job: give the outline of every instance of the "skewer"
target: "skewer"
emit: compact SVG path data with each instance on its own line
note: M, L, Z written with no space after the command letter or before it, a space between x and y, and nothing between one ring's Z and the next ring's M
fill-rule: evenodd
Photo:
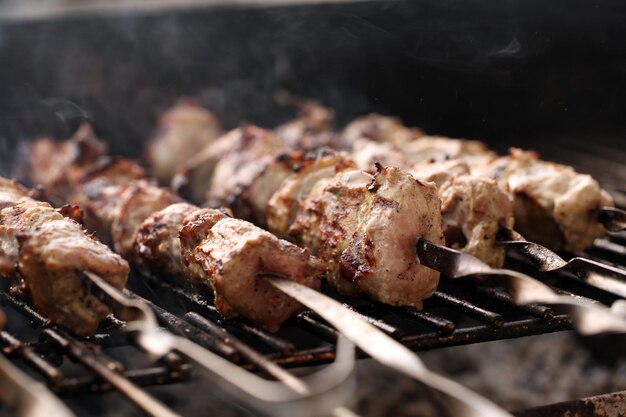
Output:
M582 257L576 257L566 261L554 252L541 245L531 242L526 241L523 236L511 229L502 228L499 233L499 238L498 242L512 248L523 255L530 260L536 269L542 272L552 272L562 270L567 270L575 274L579 279L588 284L620 296L626 299L626 272L617 268L607 265Z
M530 304L541 303L564 306L569 310L573 317L575 328L581 335L592 335L604 333L626 333L626 316L619 313L615 310L602 306L597 303L588 303L581 299L559 294L551 288L537 280L516 271L492 268L478 259L470 255L420 239L417 246L417 255L419 263L439 271L450 278L455 279L469 278L479 282L505 287L517 304Z
M79 342L68 336L62 334L55 330L47 329L42 332L42 336L65 351L70 357L79 362L112 385L130 400L148 414L154 416L165 417L169 416L174 417L178 415L113 369L108 366L112 363L106 363L104 359L94 354ZM30 317L40 325L45 325L48 321L22 300L15 299L4 293L0 293L1 297L11 302L13 306L23 311ZM129 313L131 308L129 305L125 310Z
M180 415L170 409L119 373L103 363L101 359L93 354L79 342L50 329L46 329L43 334L49 340L67 352L69 356L86 366L115 387L134 403L144 411L150 415L157 417L175 417Z
M333 299L310 288L283 277L272 274L266 273L259 276L314 311L338 329L340 333L352 340L358 347L379 362L422 383L437 392L442 398L441 404L452 416L511 416L507 412L481 396L450 379L446 378L427 369L423 362L409 349L372 325L361 319L355 312L344 308L342 304Z
M621 231L626 230L626 211L617 208L611 207L603 207L597 210L598 220L608 231L613 232L617 232Z
M225 359L205 349L185 338L168 333L157 326L155 316L146 304L138 300L129 299L103 279L88 271L84 271L83 275L90 284L87 288L102 301L111 307L117 316L128 321L126 327L140 347L149 353L160 356L172 351L177 351L190 359L216 378L219 386L255 409L278 416L290 416L297 410L296 414L306 416L325 415L336 409L343 410L341 405L351 396L354 359L353 348L343 337L337 343L337 358L335 362L322 370L301 380L292 376L291 381L285 384L285 378L281 378L281 383L268 381L246 371Z
M19 417L74 417L73 413L41 383L33 379L15 366L2 355L0 355L0 402L9 408L14 410Z
M236 347L243 357L258 368L262 370L269 375L290 387L296 392L306 395L309 393L307 388L302 381L283 369L254 350L247 345L231 335L227 335L224 329L221 328L205 318L196 313L186 313L185 318L193 324L219 338L219 339Z
M55 386L59 385L59 384L63 378L61 371L52 365L35 352L33 348L25 344L9 333L5 331L0 331L0 341L5 347L4 351L7 356L11 356L11 354L15 354L31 365L33 367Z

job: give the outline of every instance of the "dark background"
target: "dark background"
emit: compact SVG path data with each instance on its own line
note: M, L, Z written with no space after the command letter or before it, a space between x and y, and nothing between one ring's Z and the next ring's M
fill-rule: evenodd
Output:
M374 111L398 115L409 124L418 125L433 133L482 139L502 151L512 143L521 145L545 135L611 134L621 141L625 126L626 70L626 6L622 0L582 1L507 0L503 1L422 0L418 1L386 1L271 7L205 7L163 12L122 13L22 22L0 22L0 133L1 169L5 174L16 143L45 132L65 138L83 117L93 120L99 133L114 144L112 151L139 155L139 143L149 136L157 113L183 94L197 97L218 114L226 127L234 127L244 119L270 127L293 115L273 102L272 93L280 88L315 98L336 109L339 125L359 114Z

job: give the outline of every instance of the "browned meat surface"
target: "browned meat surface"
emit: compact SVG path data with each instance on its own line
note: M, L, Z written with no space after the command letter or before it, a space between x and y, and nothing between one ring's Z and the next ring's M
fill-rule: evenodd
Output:
M183 274L179 234L183 226L185 218L201 208L187 203L176 203L154 213L144 220L136 233L134 249L137 262L141 267L157 275L168 274L176 276Z
M380 167L374 176L355 170L341 171L330 181L321 181L322 190L314 188L291 228L291 232L328 263L330 269L328 278L338 291L348 295L354 295L361 292L380 302L395 305L408 305L421 308L423 299L432 295L438 283L439 273L417 264L415 253L415 246L421 237L440 244L444 243L439 199L434 184L420 182L404 171L393 167Z
M301 160L297 162L295 172L286 179L272 196L267 206L267 219L269 230L281 238L289 238L288 231L303 203L319 180L333 178L336 173L348 169L354 169L355 165L346 154L333 151L327 148L323 148L317 151L306 153Z
M39 202L26 202L0 210L0 244L4 253L9 253L14 257L17 271L1 271L12 281L12 290L21 295L30 298L35 306L53 322L66 326L79 335L85 335L94 331L102 319L111 311L83 288L81 271L90 271L100 276L116 288L121 289L125 285L129 269L127 263L108 248L84 232L81 225L70 219L64 217L47 203Z
M401 120L395 117L385 116L377 114L370 114L355 119L346 126L341 135L343 142L351 148L355 141L364 138L377 142L385 143L389 143L400 149L407 143L425 135L425 134L420 128L411 128L404 126Z
M332 111L328 108L324 107L315 101L292 98L293 103L298 111L298 117L275 128L274 132L288 147L296 149L312 149L324 146L336 147L339 146L339 138L332 130L334 115Z
M466 163L458 159L454 159L445 161L435 162L431 161L414 164L409 171L415 178L425 181L434 182L437 186L439 188L450 179L460 175L467 174L470 172L469 167Z
M237 217L264 225L266 207L274 191L278 189L283 180L293 172L292 158L280 139L268 131L250 125L240 128L238 140L233 150L220 160L215 169L210 190L208 205L212 207L230 207Z
M177 167L196 154L221 135L221 128L217 119L213 114L192 100L182 100L160 116L157 122L157 131L146 147L145 158L151 169L151 174L164 183L169 183L176 171Z
M369 139L358 139L353 144L351 156L359 169L372 173L376 171L376 164L380 164L384 166L393 166L405 169L411 166L410 160L400 151L395 148L391 143L386 143L376 142Z
M496 154L491 151L481 142L462 139L453 139L444 137L430 136L425 136L404 145L400 149L411 161L413 164L422 163L430 161L439 162L451 159L460 159L466 162L472 172L476 169L486 166L496 158Z
M113 246L116 252L124 257L127 257L132 254L134 242L135 234L145 219L153 213L170 205L181 201L180 197L167 188L159 187L154 183L144 180L137 180L125 187L121 194L117 196L119 203L117 214L112 223L111 233L113 242Z
M22 186L18 183L16 181L0 177L0 210L6 207L22 202L33 201L30 196L32 191Z
M114 220L119 217L121 203L120 196L130 182L144 178L144 171L135 163L126 159L118 158L105 165L93 170L87 175L86 182L79 186L76 191L69 199L70 203L79 207L84 211L84 223L87 229L96 233L99 240L109 245L113 243L111 233Z
M468 253L482 260L493 267L498 268L504 264L505 252L504 246L496 243L497 234L500 227L512 228L514 223L512 202L507 193L500 188L494 180L485 178L479 178L468 175L461 175L451 179L440 188L440 193L442 201L442 212L446 244L451 247Z
M612 197L590 176L577 173L570 167L540 160L536 153L523 151L519 149L512 149L509 156L494 162L494 175L498 176L499 183L513 194L516 229L526 238L544 245L554 250L564 249L572 251L579 251L591 246L596 238L607 232L597 220L594 210L604 206L613 206Z
M188 274L194 278L198 284L208 286L214 290L215 303L220 312L226 316L246 316L269 331L276 331L283 321L303 310L302 306L291 298L273 287L259 276L265 272L283 275L297 282L316 289L320 288L320 279L325 270L323 264L308 252L265 231L245 221L231 218L220 218L220 212L204 210L188 216L180 235L185 268Z
M0 252L2 256L0 275L10 279L14 285L12 290L17 291L22 287L21 282L15 274L15 268L17 264L19 253L19 244L17 238L17 234L25 230L35 229L50 221L63 219L63 215L51 207L48 203L35 201L28 201L26 202L19 202L0 210ZM14 281L15 277L19 281Z
M172 187L182 196L195 203L200 204L209 198L209 192L213 175L219 161L229 153L235 146L241 133L240 129L235 129L216 140L181 165L172 181Z
M75 186L79 183L86 169L103 157L107 151L107 146L95 137L92 127L84 122L69 140L59 142L47 137L40 138L31 143L28 151L27 166L22 168L24 177L34 184L42 184L45 189L45 197L55 205L64 204Z

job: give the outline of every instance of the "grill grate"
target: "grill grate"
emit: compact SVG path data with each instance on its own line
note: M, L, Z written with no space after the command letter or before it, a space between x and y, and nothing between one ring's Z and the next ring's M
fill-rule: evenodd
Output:
M336 332L313 312L305 312L287 322L277 334L270 334L242 320L222 318L207 297L173 281L133 273L129 285L128 296L141 298L153 309L161 325L178 335L184 335L195 342L248 369L273 377L272 363L285 367L291 367L327 363L334 359ZM333 293L328 288L324 290L364 317L371 323L414 350L421 350L539 334L570 329L571 325L568 316L541 305L515 306L508 295L499 289L483 287L467 282L452 282L443 280L436 294L426 302L422 311L401 307L391 307L363 299L347 299ZM33 329L14 333L0 332L0 340L7 355L28 365L44 378L55 392L66 395L110 390L114 387L98 370L98 365L119 373L139 386L167 384L193 378L193 367L172 353L155 364L148 361L137 368L128 367L127 359L142 354L131 346L121 329L124 323L112 318L107 319L98 333L80 341L73 338L62 330L47 326L46 320L23 301L5 291L0 294L3 305L18 312L32 324ZM509 257L507 266L530 274L562 291L609 304L618 298L573 279L565 273L548 274L536 273L523 258ZM585 256L624 263L626 250L621 235L603 238ZM63 357L82 364L89 372L75 376L75 370L66 371ZM120 348L134 350L132 355L125 351L122 361L110 353Z
M99 332L83 340L77 340L62 330L49 326L44 318L22 301L9 294L5 284L1 284L0 300L10 316L9 330L0 332L0 344L5 354L15 362L32 370L58 394L65 397L110 391L116 387L115 378L129 380L138 387L165 385L194 379L194 367L176 354L169 354L155 363L132 345L123 331L124 323L110 317L103 324ZM161 325L177 335L181 335L247 369L277 380L283 368L315 365L331 362L335 357L336 331L313 312L305 312L287 322L277 334L270 334L243 320L222 318L213 305L209 295L196 293L183 283L168 277L147 277L133 271L126 295L143 299L154 311ZM424 303L424 310L418 311L410 308L386 306L369 300L344 298L324 287L325 292L342 302L384 332L416 351L503 339L520 337L571 329L571 323L568 316L548 307L539 305L516 306L508 295L500 289L479 286L473 283L443 280L436 294ZM566 272L539 273L522 257L510 253L506 267L532 275L563 293L587 298L610 306L618 297L583 283ZM576 254L620 268L626 268L626 233L617 233L597 240L594 247L583 253ZM609 187L618 205L624 207L626 198L617 177L622 178L622 172L593 164L588 171ZM582 158L574 147L559 147L559 154L542 151L550 159L570 162Z

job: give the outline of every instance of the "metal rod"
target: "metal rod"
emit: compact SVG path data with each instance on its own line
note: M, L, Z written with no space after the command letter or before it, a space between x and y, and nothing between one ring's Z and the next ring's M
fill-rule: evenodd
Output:
M410 307L401 307L393 310L393 311L397 311L404 315L415 319L420 321L427 325L436 329L442 334L451 334L456 329L456 324L453 322L429 312L424 311L420 311Z
M438 300L450 305L455 308L460 309L480 320L488 323L492 326L496 328L502 327L504 320L500 314L490 311L471 303L468 301L452 295L440 291L436 291L433 296L433 300Z
M260 341L274 350L278 351L283 355L290 355L295 351L296 347L292 342L285 340L264 330L247 324L237 320L228 320L224 323L237 328L248 334L253 335Z
M620 296L626 299L626 271L583 257L575 257L566 261L554 252L543 246L526 240L522 235L511 229L501 228L499 232L499 243L511 248L528 259L535 268L542 272L557 272L566 270L571 272L582 281L588 284ZM570 275L562 275L558 276L570 278Z
M323 339L332 343L336 342L338 334L336 330L329 326L323 323L316 319L311 311L301 313L297 318L310 329L313 333L317 335Z
M72 358L82 364L109 383L122 393L132 402L149 415L157 417L174 417L179 415L167 407L158 400L148 394L123 376L108 367L102 362L102 358L93 354L79 342L50 329L46 329L42 333L47 339L63 350Z
M5 331L0 331L0 339L3 345L5 345L4 353L8 356L15 354L21 358L40 373L54 385L59 385L63 378L63 373L36 353L32 347L27 345L12 335Z
M418 357L406 347L365 321L333 299L305 286L283 277L265 275L262 277L280 290L316 312L335 327L345 336L354 341L357 346L373 358L383 364L421 382L426 386L436 391L445 398L441 403L451 415L476 416L510 416L510 414L474 392L453 381L439 375L428 370Z
M304 395L308 394L308 388L304 385L302 381L280 367L252 348L235 337L229 334L222 328L196 313L190 312L185 315L186 319L203 330L218 337L223 341L232 345L241 355L245 359L269 375L282 382L297 392Z
M555 314L553 309L549 307L536 304L521 305L517 305L510 295L500 289L480 286L476 286L476 291L480 294L490 297L504 304L513 306L534 316L546 319L551 319Z
M349 305L344 303L343 306L348 309L352 311L364 320L393 337L397 339L401 338L404 335L402 330L383 321L369 316L361 313L353 307Z
M417 257L421 264L437 270L450 278L459 279L472 279L480 283L484 283L506 288L517 304L531 304L538 303L563 306L569 310L573 317L576 330L583 335L589 335L607 333L626 334L626 317L596 302L591 303L580 298L559 294L550 287L535 279L519 272L505 269L494 269L478 259L468 254L420 239L417 246Z
M293 343L286 341L261 329L254 327L235 319L226 319L224 323L237 328L252 336L271 348L279 351L285 355L291 354L295 349ZM181 297L186 301L194 305L199 311L208 312L218 317L222 317L215 307L202 295L190 292L185 289L178 286L163 282L158 282L161 286Z
M125 293L141 301L151 308L159 320L166 325L169 330L180 336L186 337L204 347L214 351L226 358L234 362L239 362L239 355L235 348L212 336L172 314L166 310L143 298L125 289Z
M144 386L159 385L189 380L194 372L193 364L183 363L179 369L173 370L165 366L161 366L125 371L123 376L137 385ZM64 394L75 394L90 393L96 391L108 391L114 389L109 383L96 376L88 375L90 376L71 378L65 378L59 386L58 391Z
M33 379L15 366L2 355L0 355L0 403L15 411L18 416L23 417L71 417L75 415L56 397L41 383Z
M613 207L603 207L598 210L598 221L603 224L606 229L612 232L622 231L626 229L626 212L617 208Z

